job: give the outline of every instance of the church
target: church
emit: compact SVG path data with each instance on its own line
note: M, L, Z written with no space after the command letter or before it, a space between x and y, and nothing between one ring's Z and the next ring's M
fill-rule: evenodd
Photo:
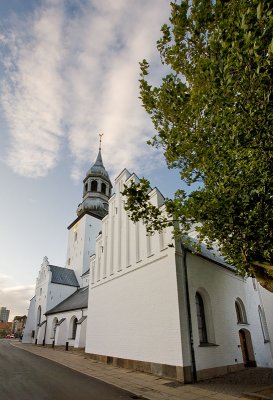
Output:
M94 165L87 172L83 182L83 198L77 209L77 217L68 227L68 243L65 267L53 265L45 256L36 281L35 296L31 299L22 342L41 345L74 347L84 349L87 356L98 361L178 380L186 383L209 378L249 367L264 367L273 368L273 294L262 288L254 278L242 278L221 256L210 251L205 246L197 253L182 244L181 240L173 240L171 229L150 235L141 221L133 224L124 208L123 187L133 181L138 181L138 177L125 169L115 178L114 189L102 160L101 147ZM152 204L162 208L164 197L158 189L154 188L149 193Z

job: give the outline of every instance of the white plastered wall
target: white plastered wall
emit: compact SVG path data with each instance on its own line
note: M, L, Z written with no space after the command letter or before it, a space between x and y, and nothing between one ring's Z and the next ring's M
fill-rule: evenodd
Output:
M178 366L182 366L182 359L180 325L174 248L169 248L168 244L172 242L169 230L160 236L158 233L147 239L146 228L141 222L134 224L130 221L123 207L123 200L119 192L123 189L123 183L131 176L126 170L116 179L116 193L109 201L109 214L103 219L102 234L97 238L96 257L91 259L91 271L86 342L86 352L116 357ZM157 203L163 198L158 191L154 190L151 194L153 201Z
M85 319L82 323L77 325L77 329L75 341L74 346L76 348L85 348L86 342L86 335L87 319Z
M55 346L63 346L66 344L67 340L67 335L69 323L68 322L66 318L61 324L56 326L56 331L55 338L54 343L55 341Z
M232 272L205 259L192 254L188 254L188 265L189 285L192 319L194 346L197 370L199 370L243 363L242 353L240 345L239 332L240 329L245 329L249 331L251 335L253 348L256 362L258 366L267 366L272 365L272 358L265 345L261 334L257 309L259 302L258 294L254 290L250 279L246 280ZM204 301L208 334L208 341L218 346L200 346L198 331L195 300L196 290L202 295ZM235 309L235 299L240 298L245 307L247 318L247 324L238 324Z
M109 281L92 289L90 295L86 350L86 352L129 359L181 366L182 362L181 342L178 312L178 303L175 270L174 263L170 256L165 257L162 253L162 259L148 265L143 266L124 274L120 277Z
M46 344L52 344L54 338L52 335L52 327L54 319L57 318L59 322L62 318L66 318L61 324L57 326L55 337L55 345L57 346L61 345L64 346L68 341L69 346L78 347L85 347L85 341L86 337L85 333L86 325L86 320L81 324L77 325L76 338L71 340L70 333L71 321L75 316L79 321L82 316L87 316L87 309L76 309L78 310L73 310L65 312L52 314L47 316L46 340L45 339Z
M49 283L48 288L46 311L50 310L65 299L72 295L77 289L77 287L73 286L58 284L53 283Z
M30 300L30 304L29 306L27 319L26 324L24 330L22 341L24 343L33 343L32 332L34 330L35 324L35 308L36 298L35 296Z
M273 340L272 331L273 294L269 292L264 289L255 281L253 286L253 281L250 277L246 282L247 288L247 298L248 306L249 322L251 326L254 333L252 337L257 365L259 367L273 367L272 340ZM268 329L269 337L269 341L265 342L262 328L258 310L259 307L261 307L264 313Z
M89 259L92 254L94 254L95 250L96 237L97 237L101 228L101 220L92 216L86 214L69 229L68 236L68 244L66 264L67 267L74 269L77 278L79 283L83 282L82 281L81 275L86 272L89 268Z

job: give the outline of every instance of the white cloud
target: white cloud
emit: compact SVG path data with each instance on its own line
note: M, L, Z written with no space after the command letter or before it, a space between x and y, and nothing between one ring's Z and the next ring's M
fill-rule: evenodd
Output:
M0 273L0 282L2 282L8 280L12 278L11 276L6 274Z
M2 103L10 132L10 144L7 157L7 164L16 172L25 176L43 176L56 164L62 133L61 125L62 111L62 85L59 70L63 58L62 53L62 38L61 34L62 22L62 12L59 7L46 3L45 6L36 11L32 17L23 22L18 21L12 33L8 32L10 39L8 43L9 52L4 61L7 68L6 80L2 83Z
M159 61L156 49L156 41L160 35L160 27L169 17L169 3L164 0L141 0L131 3L126 0L94 0L78 2L72 11L67 9L66 1L48 0L33 12L27 20L11 28L9 35L2 39L5 44L8 39L9 56L4 56L4 62L7 68L7 74L3 83L2 103L10 130L10 146L8 150L7 162L14 171L25 176L44 176L55 166L60 155L62 140L66 140L73 159L71 174L74 178L82 178L83 165L87 160L91 163L95 158L98 147L98 132L104 132L103 145L103 157L106 165L114 174L125 167L134 169L141 163L141 168L151 169L153 162L148 158L149 150L146 144L146 136L151 133L151 123L140 105L138 89L139 69L138 62L147 57L153 64Z
M29 305L29 300L34 294L35 289L35 285L14 285L13 277L0 273L0 305L5 307L10 310L9 320L13 319L15 315L23 315L27 314L27 310Z

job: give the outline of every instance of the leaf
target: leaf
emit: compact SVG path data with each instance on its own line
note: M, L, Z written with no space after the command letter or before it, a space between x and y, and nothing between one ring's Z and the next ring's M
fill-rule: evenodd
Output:
M181 177L188 184L199 183L199 187L188 194L178 190L174 199L165 200L165 210L155 208L149 201L149 184L144 181L125 189L124 193L127 197L127 208L133 220L144 219L150 232L178 223L183 240L195 229L199 240L210 246L216 242L227 261L233 264L242 275L256 275L267 288L273 288L273 280L263 273L261 265L273 265L273 153L272 148L273 116L272 93L273 83L272 64L273 42L273 16L269 2L242 0L214 2L201 0L197 2L183 1L172 3L170 24L162 27L163 35L157 45L162 61L171 70L157 87L149 83L149 63L145 60L141 63L140 96L144 107L150 116L157 133L148 143L163 150L168 167L178 169ZM178 235L176 227L174 234Z

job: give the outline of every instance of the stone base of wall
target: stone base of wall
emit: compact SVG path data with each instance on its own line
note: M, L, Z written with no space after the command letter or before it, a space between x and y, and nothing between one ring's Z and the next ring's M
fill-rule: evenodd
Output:
M234 365L229 365L218 367L206 369L201 370L197 371L197 381L213 378L230 373L231 372L235 372L244 369L244 364L232 364Z
M127 369L130 369L151 374L162 377L176 380L181 382L188 383L192 382L192 372L190 366L185 367L181 366L177 366L134 360L120 358L103 355L89 353L85 353L86 357L88 357L92 359L103 363L112 365ZM244 369L244 364L233 364L235 365L230 365L206 369L201 370L197 371L197 381L208 379L227 374L227 373L234 372Z
M142 361L126 359L115 357L108 356L89 353L86 353L86 356L92 359L103 363L112 365L127 369L130 369L147 373L150 373L157 376L173 379L180 381L184 381L185 372L190 367L174 366L172 365L155 363Z

